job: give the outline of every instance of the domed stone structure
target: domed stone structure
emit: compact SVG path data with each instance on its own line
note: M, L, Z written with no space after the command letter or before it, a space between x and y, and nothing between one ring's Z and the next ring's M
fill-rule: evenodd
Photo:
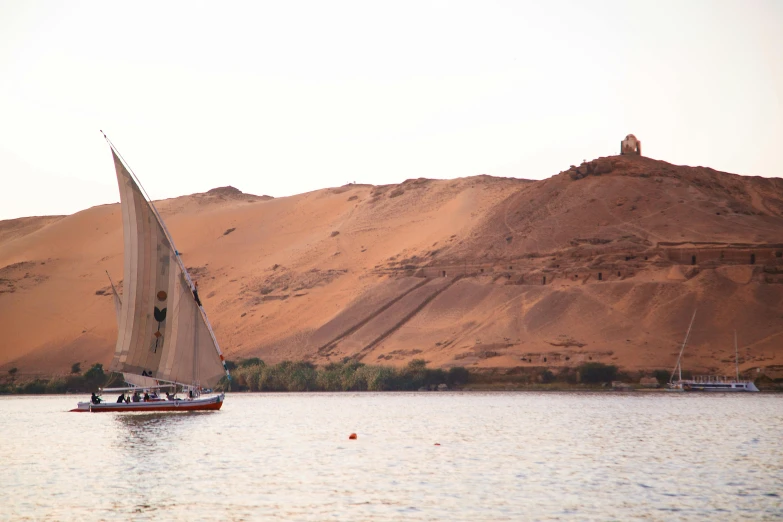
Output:
M637 155L641 156L641 141L636 138L633 134L629 134L621 142L621 155Z

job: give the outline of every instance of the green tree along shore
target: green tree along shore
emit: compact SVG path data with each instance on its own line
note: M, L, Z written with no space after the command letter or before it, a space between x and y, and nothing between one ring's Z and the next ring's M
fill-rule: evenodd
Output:
M124 382L121 374L111 373L105 373L102 364L97 363L80 375L80 365L76 362L72 368L72 373L67 376L60 376L49 379L42 379L38 378L17 383L17 367L9 370L9 378L4 382L0 382L0 394L58 394L70 392L79 393L91 393L104 386L122 386Z
M313 363L285 361L275 365L268 365L256 357L238 362L226 361L233 377L230 381L224 377L216 387L216 391L390 391L417 390L421 388L433 388L445 383L448 387L460 387L469 383L470 373L465 368L457 367L447 370L427 368L425 360L413 360L405 367L400 369L388 366L369 366L351 359L317 368ZM92 393L101 387L122 386L124 382L121 374L104 372L102 364L96 363L84 373L46 379L39 378L22 382L17 380L17 368L10 369L6 381L0 384L0 394L31 394ZM80 369L75 363L71 371Z
M433 388L443 384L449 387L459 387L468 384L470 377L468 370L462 367L455 367L448 370L427 368L424 359L413 360L403 368L367 365L351 359L318 367L308 362L295 362L285 361L275 365L266 365L263 361L254 358L230 364L229 369L233 368L231 382L223 378L217 388L221 390L229 391L394 391L417 390L421 388Z
M463 367L454 367L447 370L428 368L424 360L418 359L401 368L387 366L367 365L350 358L320 367L308 362L286 361L269 366L257 357L238 361L226 361L232 376L231 382L224 377L215 388L216 391L240 392L244 391L281 392L322 391L407 391L443 389L443 384L449 389L497 390L531 389L536 390L592 390L604 388L614 380L636 384L642 376L651 376L656 378L660 386L665 386L671 372L667 370L628 373L620 371L616 366L592 362L569 368L519 367L504 369L467 369ZM122 386L124 382L121 374L105 372L101 364L97 363L79 375L80 367L74 364L71 375L43 379L39 378L25 381L18 377L18 368L11 368L0 384L0 394L40 394L91 393L102 387ZM781 389L781 379L762 378L756 380L756 385L769 390Z

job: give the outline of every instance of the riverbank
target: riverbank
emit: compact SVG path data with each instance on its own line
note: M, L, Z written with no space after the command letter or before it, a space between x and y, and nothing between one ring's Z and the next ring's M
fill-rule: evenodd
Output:
M569 368L561 368L556 373L545 367L521 367L506 369L429 368L424 360L418 359L401 368L389 366L367 365L352 359L321 366L302 361L286 361L273 365L268 365L256 358L227 363L232 376L231 380L224 378L215 387L215 391L260 392L406 391L442 391L453 390L476 391L652 391L664 389L670 373L664 369L650 372L625 372L612 365L592 362ZM91 393L103 387L123 385L122 374L105 373L101 364L97 363L82 374L76 363L71 375L28 378L18 377L14 371L0 385L0 394L42 394ZM754 381L762 391L783 391L783 379L773 379L763 376Z

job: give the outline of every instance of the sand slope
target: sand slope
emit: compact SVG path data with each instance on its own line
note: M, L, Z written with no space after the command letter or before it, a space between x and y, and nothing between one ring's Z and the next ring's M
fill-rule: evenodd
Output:
M783 180L733 175L699 167L681 167L644 157L602 157L539 182L481 176L452 180L417 179L390 186L350 185L277 199L247 195L229 187L157 203L187 266L192 269L221 346L229 358L257 356L269 362L303 358L319 364L351 356L368 363L401 364L420 357L437 366L499 367L576 365L588 360L609 362L631 369L671 368L694 307L699 310L684 364L686 368L721 372L733 369L733 329L738 329L742 369L783 366ZM122 232L118 205L105 205L63 217L26 218L0 222L0 370L18 366L20 374L65 373L73 363L110 362L116 329L106 270L118 281L122 279Z

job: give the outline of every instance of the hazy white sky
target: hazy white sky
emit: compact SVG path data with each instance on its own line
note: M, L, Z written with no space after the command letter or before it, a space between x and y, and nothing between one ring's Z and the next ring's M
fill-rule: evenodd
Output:
M589 158L618 153L620 139L632 132L643 141L643 154L677 164L702 165L745 175L783 176L783 1L576 1L442 2L410 1L122 2L0 1L0 219L31 215L63 214L119 200L110 153L98 129L105 130L155 199L194 193L229 184L249 193L283 196L351 182L382 184L418 177L448 178L481 174L541 179Z

